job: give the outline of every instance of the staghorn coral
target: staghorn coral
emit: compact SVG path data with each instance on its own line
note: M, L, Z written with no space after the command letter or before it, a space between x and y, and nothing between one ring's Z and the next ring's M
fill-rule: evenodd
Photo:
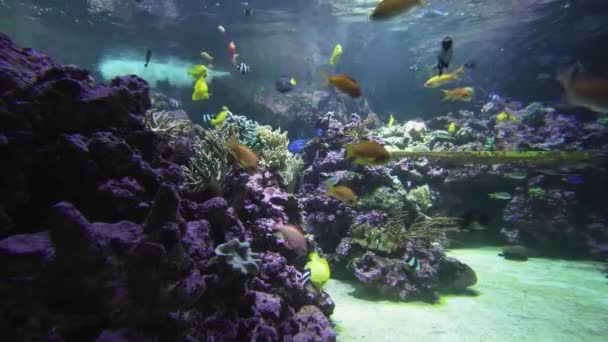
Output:
M144 116L144 123L147 128L155 132L159 132L174 135L178 135L179 133L184 131L184 126L191 125L190 121L184 120L176 119L171 111L163 110L158 111L153 109L149 109L151 110L147 110Z
M193 144L195 148L194 156L190 158L189 165L182 168L188 184L194 191L198 191L206 189L214 182L221 183L229 171L231 166L229 156L229 150L225 143L228 139L228 135L227 130L202 130L199 137L195 137Z

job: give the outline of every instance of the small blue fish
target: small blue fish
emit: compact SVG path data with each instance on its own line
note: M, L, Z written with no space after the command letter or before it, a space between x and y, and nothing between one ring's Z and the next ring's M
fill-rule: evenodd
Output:
M321 137L319 136L323 135L323 130L322 128L318 128L315 130L316 136Z
M584 183L584 179L579 175L574 174L572 175L568 175L562 178L562 180L570 184L572 184L576 185Z
M289 143L288 147L288 151L292 153L302 153L305 148L309 140L307 139L299 139L293 141Z

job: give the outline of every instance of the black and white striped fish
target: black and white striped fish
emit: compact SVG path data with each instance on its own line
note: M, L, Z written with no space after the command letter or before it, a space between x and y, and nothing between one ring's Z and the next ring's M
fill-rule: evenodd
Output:
M310 269L306 268L304 271L300 280L301 280L301 285L304 287L310 282L311 278L311 273Z
M236 69L240 72L242 73L240 74L245 74L250 71L250 66L243 62L236 64Z
M411 252L406 255L405 260L406 264L411 267L414 271L419 271L421 267L421 266L417 257Z

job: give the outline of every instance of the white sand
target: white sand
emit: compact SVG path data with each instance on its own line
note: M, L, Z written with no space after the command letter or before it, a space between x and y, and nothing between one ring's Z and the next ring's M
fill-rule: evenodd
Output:
M533 258L525 262L508 261L497 256L499 250L494 248L456 250L448 253L471 266L477 272L478 284L472 288L478 292L479 296L443 296L440 304L411 303L365 300L354 297L348 294L354 290L353 285L332 279L325 288L337 304L332 318L337 325L338 341L425 341L536 341L608 341L608 281L600 271L602 264L595 262L568 261Z

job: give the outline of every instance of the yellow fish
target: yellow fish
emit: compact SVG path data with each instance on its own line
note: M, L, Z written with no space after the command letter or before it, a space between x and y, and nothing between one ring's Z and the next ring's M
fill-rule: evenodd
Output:
M294 86L298 83L296 81L295 78L292 77L290 80L291 85Z
M229 107L223 106L221 111L217 113L215 117L209 121L212 126L217 126L222 124L227 118L229 114L231 114L228 108Z
M499 122L506 121L519 122L519 119L515 116L512 114L503 111L496 116L496 121Z
M193 65L188 71L188 73L192 78L195 81L199 80L201 77L206 78L208 74L207 68L203 65Z
M455 133L457 130L455 123L450 123L448 127L448 132L453 133Z
M195 101L205 100L209 98L208 87L207 85L204 77L200 77L200 79L196 82L192 96L192 100Z
M465 67L464 65L454 71L450 73L446 73L441 75L437 75L432 77L425 82L424 87L429 88L435 88L444 84L452 82L459 80L458 76L464 71Z
M473 99L475 93L474 88L470 87L465 87L463 88L457 88L449 90L442 90L445 94L444 98L441 102L449 100L468 102Z
M334 49L332 55L331 55L329 64L331 65L335 65L337 63L341 56L343 52L342 47L340 44L337 44Z
M330 278L331 274L329 265L326 259L319 256L319 255L315 250L309 254L309 260L304 267L310 271L310 279L312 284L319 290L323 288Z
M389 120L387 124L387 127L391 128L394 123L394 120L393 113L389 113Z

